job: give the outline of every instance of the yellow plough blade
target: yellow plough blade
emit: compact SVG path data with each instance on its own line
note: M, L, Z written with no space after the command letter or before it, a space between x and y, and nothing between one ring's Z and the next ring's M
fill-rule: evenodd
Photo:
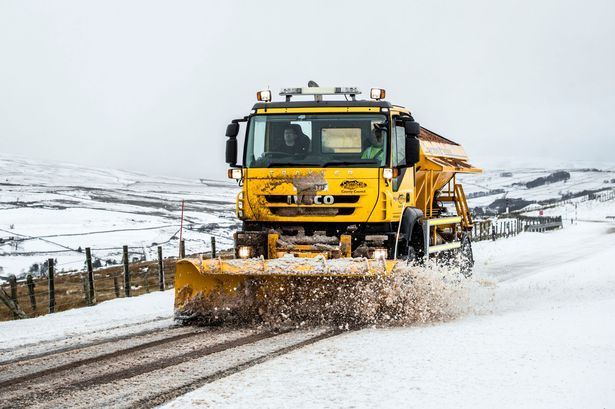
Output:
M323 282L330 286L331 282L342 285L358 281L390 276L396 262L391 260L374 260L363 258L326 259L320 256L313 258L286 257L275 259L235 259L231 260L217 259L204 260L198 259L182 259L177 262L175 280L175 307L176 317L182 320L194 320L209 324L229 321L249 319L259 315L268 301L284 297L300 287L304 289L322 288Z

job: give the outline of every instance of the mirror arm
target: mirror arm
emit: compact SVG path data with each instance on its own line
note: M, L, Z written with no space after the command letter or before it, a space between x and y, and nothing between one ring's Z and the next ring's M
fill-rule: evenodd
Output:
M245 116L242 118L238 119L234 119L230 122L232 123L236 123L247 122L249 120L250 116Z

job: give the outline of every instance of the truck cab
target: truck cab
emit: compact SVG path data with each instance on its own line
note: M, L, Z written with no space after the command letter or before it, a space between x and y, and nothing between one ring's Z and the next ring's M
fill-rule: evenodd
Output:
M385 101L385 90L375 88L370 91L371 100L356 100L361 91L354 87L316 87L286 88L279 92L285 101L272 102L270 90L257 93L258 101L247 116L234 120L227 128L227 162L230 166L229 177L236 179L242 188L237 198L236 214L243 222L243 229L235 234L235 253L241 258L313 257L319 255L329 258L356 257L395 259L414 259L436 254L439 246L445 251L461 248L472 223L462 187L454 181L456 173L481 171L469 164L463 148L458 144L419 126L408 109ZM246 124L243 147L239 156L237 136L242 122ZM446 200L454 204L454 215L447 211ZM303 96L312 96L314 100L296 100ZM324 96L338 99L325 100Z

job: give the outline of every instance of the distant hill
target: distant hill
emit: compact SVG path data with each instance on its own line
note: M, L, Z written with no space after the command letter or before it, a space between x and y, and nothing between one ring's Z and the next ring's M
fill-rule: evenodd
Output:
M181 207L181 200L185 200L185 230L186 248L194 251L209 248L211 235L215 236L221 246L230 246L232 241L231 232L238 228L234 212L234 201L238 185L224 180L204 184L200 181L142 174L117 170L92 168L73 164L39 161L0 155L0 265L3 270L2 275L19 274L34 269L33 264L42 264L49 258L57 258L59 270L81 268L84 261L83 249L88 246L93 248L93 255L100 263L117 262L121 259L121 245L129 245L132 258L154 258L157 245L163 245L165 254L177 254Z
M615 168L615 164L606 164L599 168L582 165L577 167L571 166L567 168L552 164L554 168L520 167L484 169L483 174L473 175L463 175L458 178L463 184L470 207L481 213L485 212L490 213L504 212L507 208L512 211L520 209L533 203L547 204L607 189L615 189Z

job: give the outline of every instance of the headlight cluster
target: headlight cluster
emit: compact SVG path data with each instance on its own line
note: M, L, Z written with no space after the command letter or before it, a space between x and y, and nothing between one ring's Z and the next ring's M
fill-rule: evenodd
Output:
M238 250L238 254L240 258L245 259L252 257L253 252L253 248L250 246L239 246Z
M372 258L377 260L382 259L386 260L387 258L388 253L386 248L375 248L373 251Z

